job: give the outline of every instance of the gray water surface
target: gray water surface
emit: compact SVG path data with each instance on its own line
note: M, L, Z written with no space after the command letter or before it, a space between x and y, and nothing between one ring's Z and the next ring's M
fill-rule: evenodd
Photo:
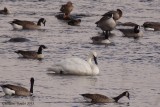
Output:
M1 9L6 6L11 10L11 15L0 15L0 84L8 84L6 83L21 85L29 89L29 81L30 77L35 77L34 93L33 97L23 97L5 96L0 88L0 107L15 107L19 106L30 107L83 107L87 106L96 107L102 106L111 107L160 107L160 86L159 82L160 78L160 56L159 58L160 50L160 32L144 31L144 37L137 40L130 38L124 38L118 30L111 31L116 35L110 39L115 45L108 46L91 44L90 37L101 35L101 30L95 26L95 22L101 18L101 15L110 10L120 8L124 12L123 17L118 21L123 22L131 21L141 25L146 21L159 21L160 17L160 0L71 0L74 4L74 9L71 15L79 15L82 21L80 26L70 26L64 21L56 19L55 17L61 5L67 2L67 0L4 0L0 0ZM59 61L67 57L76 56L86 60L88 53L93 50L98 53L98 61L100 70L100 74L96 76L65 76L55 75L51 72L47 71L47 69ZM126 90L130 92L130 100L124 97L119 102L121 103L100 104L102 105L96 104L92 105L89 103L85 103L85 100L78 94L87 93L98 93L113 97L118 95ZM35 22L42 17L47 20L46 25L42 30L36 30L32 31L24 30L21 31L13 30L11 25L8 22L14 19L30 20ZM19 49L28 50L37 50L38 46L42 44L46 45L49 48L43 51L45 57L42 61L36 60L19 58L18 56L14 51ZM22 43L4 42L14 37L23 37L28 39L31 41Z

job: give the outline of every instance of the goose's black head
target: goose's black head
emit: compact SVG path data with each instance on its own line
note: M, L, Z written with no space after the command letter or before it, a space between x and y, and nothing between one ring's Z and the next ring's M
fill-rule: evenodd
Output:
M31 83L34 83L34 79L33 76L30 80Z
M44 49L48 48L44 45L40 45L40 48Z
M126 92L123 92L124 96L125 96L129 99L130 99L130 95L128 91L124 91Z
M140 26L139 25L135 25L134 30L135 33L139 33L140 31Z
M44 45L40 45L37 53L40 54L42 54L42 49L46 49L48 48Z
M40 18L37 24L37 25L41 26L41 23L43 23L45 27L46 19L42 18Z
M4 8L4 12L8 12L8 10L5 6Z

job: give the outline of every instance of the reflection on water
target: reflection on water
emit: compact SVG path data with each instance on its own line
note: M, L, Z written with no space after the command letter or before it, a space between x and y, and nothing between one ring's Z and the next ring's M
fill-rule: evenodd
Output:
M35 77L34 93L34 97L23 97L5 96L0 88L0 106L6 106L13 107L21 105L26 107L31 106L36 107L43 106L77 107L89 106L93 107L106 106L118 107L122 106L145 107L160 106L159 99L160 99L159 94L160 85L159 87L160 74L159 70L160 66L159 50L160 45L159 40L159 31L155 32L151 31L145 31L141 28L145 36L137 40L123 37L121 32L117 30L112 31L113 37L108 38L113 44L109 46L92 44L91 37L96 36L100 36L103 32L98 28L96 27L95 22L99 20L102 14L106 13L107 11L119 8L124 12L123 16L119 21L123 23L128 22L133 22L141 25L146 21L159 21L160 14L159 16L160 9L159 4L159 0L123 0L119 1L115 0L110 1L104 0L70 0L73 2L74 8L72 15L82 20L80 26L69 26L66 21L58 20L55 16L59 10L60 6L66 2L66 0L54 0L56 1L48 0L0 0L1 8L6 7L11 10L11 15L0 15L0 46L0 84L17 84L29 88L28 86L30 77ZM46 69L51 67L58 61L68 57L75 56L85 59L89 52L95 50L98 54L98 62L100 70L100 74L96 76L90 76L56 75ZM98 93L109 96L115 96L126 90L130 92L131 98L130 100L124 98L119 101L119 103L101 104L94 104L86 103L84 99L78 94L87 93ZM13 30L12 26L8 22L15 19L35 21L42 17L44 17L47 21L46 26L39 30ZM49 48L43 51L45 58L40 61L38 60L19 58L14 51L21 49L26 50L37 50L37 46L43 44ZM16 37L29 39L29 42L5 42L12 38L18 38Z

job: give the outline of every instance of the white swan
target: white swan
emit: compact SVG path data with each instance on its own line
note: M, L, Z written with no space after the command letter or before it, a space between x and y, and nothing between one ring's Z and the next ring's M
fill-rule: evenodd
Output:
M50 71L55 71L53 72L61 74L76 75L95 75L99 74L99 69L97 65L98 64L96 59L97 55L97 53L95 52L91 52L89 55L88 61L82 60L84 59L76 58L74 57L65 59L61 61L52 68L47 69ZM92 63L92 59L94 59L95 63L95 64Z

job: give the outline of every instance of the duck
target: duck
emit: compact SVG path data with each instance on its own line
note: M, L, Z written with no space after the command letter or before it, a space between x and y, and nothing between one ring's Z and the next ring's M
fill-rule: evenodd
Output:
M91 37L91 39L94 45L95 44L110 44L112 42L108 39L110 38L106 35L104 36L97 36Z
M160 22L144 22L142 26L143 26L145 30L159 31L160 31Z
M117 103L119 100L120 99L125 96L129 99L130 99L130 95L128 91L126 91L116 97L110 98L104 95L100 94L92 94L88 93L84 94L79 94L82 96L87 100L88 100L92 103Z
M22 57L26 58L35 59L40 59L44 58L44 57L42 53L42 49L46 49L47 47L44 45L40 45L37 52L35 51L28 51L18 50L14 52L23 56Z
M60 20L68 21L73 19L74 18L70 15L66 16L65 15L64 13L59 13L61 14L56 14L55 17Z
M6 95L10 95L23 96L32 96L33 94L33 87L34 83L34 79L33 76L30 80L30 85L31 83L30 87L30 91L24 87L10 84L1 85L2 89L5 94Z
M99 69L97 65L98 65L97 60L97 54L94 50L94 52L92 52L89 54L88 61L86 61L80 58L76 57L67 58L54 65L53 67L48 69L48 71L52 71L57 74L70 75L79 75L83 76L94 75L98 75L99 73ZM92 59L94 59L95 64L92 63Z
M67 3L61 6L60 10L63 14L64 12L64 19L68 17L69 17L70 14L74 7L72 4L74 4L70 1L67 2Z
M116 23L114 19L113 18L113 13L109 13L108 15L103 16L100 20L95 23L97 26L98 27L100 27L102 29L103 33L104 34L108 36L112 33L109 32L112 31L114 28L115 30L116 24Z
M143 36L143 32L140 30L140 26L139 25L135 25L134 28L133 30L133 28L129 29L117 29L123 33L125 37L131 37L135 38L135 39Z
M113 14L113 18L115 21L119 20L122 16L123 13L121 9L117 9L116 11L114 10L112 10L102 15L103 16L107 16L112 13Z
M31 30L40 29L41 25L41 23L44 24L45 27L46 19L42 18L40 18L37 23L36 25L34 22L23 20L14 19L13 21L9 22L12 26L14 29L24 29Z
M4 14L5 15L10 14L10 12L5 6L3 10L0 10L0 14Z
M81 22L81 19L73 19L69 21L68 24L68 25L75 26L79 26Z

